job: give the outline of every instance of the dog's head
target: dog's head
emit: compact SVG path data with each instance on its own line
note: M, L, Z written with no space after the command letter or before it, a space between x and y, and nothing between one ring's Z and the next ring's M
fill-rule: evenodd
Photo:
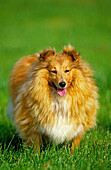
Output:
M50 50L52 49L46 50L40 53L40 59L41 63L45 65L46 69L48 70L49 78L48 77L49 84L53 89L57 91L57 92L60 96L64 96L66 94L67 90L70 86L72 82L72 70L75 64L77 64L80 59L79 55L74 49L70 44L67 48L66 46L61 53L56 53L55 50Z

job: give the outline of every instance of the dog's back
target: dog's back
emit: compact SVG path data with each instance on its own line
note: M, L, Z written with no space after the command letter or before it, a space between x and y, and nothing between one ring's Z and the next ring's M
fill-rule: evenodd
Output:
M18 89L18 87L19 89L25 79L28 73L28 71L30 67L32 64L33 63L38 60L39 55L40 54L36 53L35 54L27 56L22 58L14 65L14 69L12 71L10 77L9 88L11 96L10 98L9 96L9 99L6 113L8 117L9 117L12 122L13 120L13 107L15 106L13 106L15 98L17 97Z
M22 58L16 63L11 73L10 77L9 88L11 96L11 100L14 101L17 96L18 88L20 88L26 77L28 73L28 71L30 67L32 64L33 63L38 60L39 54L37 53L33 54L35 55L30 55Z

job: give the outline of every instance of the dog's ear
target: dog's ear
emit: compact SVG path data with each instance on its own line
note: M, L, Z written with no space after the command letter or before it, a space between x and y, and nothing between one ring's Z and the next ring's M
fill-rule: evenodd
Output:
M70 46L72 45L67 45L69 46L63 48L63 53L67 54L67 55L71 56L73 61L78 59L79 61L80 58L79 53L75 51L74 47Z
M47 50L43 50L40 54L40 59L45 60L48 56L55 55L55 48L54 50L50 49L45 49Z

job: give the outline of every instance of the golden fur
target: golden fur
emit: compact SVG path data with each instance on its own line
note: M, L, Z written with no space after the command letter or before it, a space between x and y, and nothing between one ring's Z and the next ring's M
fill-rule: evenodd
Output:
M58 144L67 141L72 143L71 151L73 152L74 146L78 145L84 133L89 129L94 127L96 123L96 115L98 107L97 94L97 88L94 79L92 78L93 74L88 64L82 61L80 56L74 49L70 44L67 48L66 46L61 53L56 53L55 50L50 49L42 51L41 53L37 53L31 56L24 57L19 60L15 65L11 73L10 78L9 86L11 98L13 106L13 110L14 120L17 130L21 138L27 142L30 146L34 141L35 147L39 149L43 137L48 140L53 141ZM65 82L65 87L61 87L59 82ZM61 84L64 85L64 83Z

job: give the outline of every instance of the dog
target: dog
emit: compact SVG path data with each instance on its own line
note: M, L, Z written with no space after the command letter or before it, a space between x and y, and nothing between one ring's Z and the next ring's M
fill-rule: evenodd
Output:
M85 132L96 125L96 118L98 106L98 89L93 78L93 72L87 62L82 61L81 57L70 44L66 47L64 47L62 52L58 53L54 50L50 49L46 49L39 53L21 58L15 65L11 73L9 83L9 88L13 111L13 115L16 128L19 135L27 145L31 146L34 142L34 146L38 151L43 140L45 139L46 141L53 142L56 144L60 144L66 142L66 141L71 143L71 152L74 153L74 148L78 146Z

